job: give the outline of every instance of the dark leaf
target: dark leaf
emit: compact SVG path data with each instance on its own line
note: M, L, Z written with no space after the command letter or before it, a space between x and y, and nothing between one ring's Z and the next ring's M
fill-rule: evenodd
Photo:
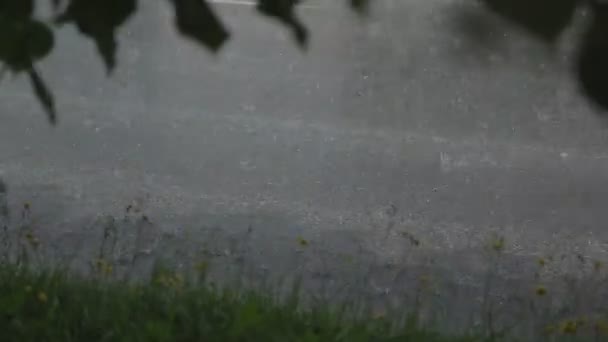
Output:
M17 72L27 70L31 67L32 63L48 55L52 48L54 43L53 33L47 25L41 22L25 18L10 18L0 15L0 61L4 63L11 71Z
M53 97L49 89L35 68L32 67L28 72L33 89L36 96L42 105L47 114L49 121L52 125L55 125L57 120L54 101Z
M553 42L558 36L570 23L579 0L481 0L486 6L500 15L510 20L523 27L545 41Z
M175 10L175 24L181 34L203 45L209 49L215 52L226 42L229 37L229 33L222 23L210 7L205 0L170 0L174 6Z
M306 28L297 17L295 13L295 6L300 2L297 0L258 0L257 10L261 13L265 15L276 19L291 29L295 39L299 46L305 48L308 43L308 32Z
M117 45L115 35L118 28L125 23L128 18L136 11L137 5L136 0L71 0L66 10L57 19L57 23L68 23L73 22L78 28L80 32L94 40L107 68L110 73L115 66L115 59Z
M578 63L578 76L583 92L593 101L604 109L608 109L608 5L598 5L594 6L592 22L588 30L583 38L583 43L581 47Z
M53 48L54 42L54 37L52 32L48 25L39 21L31 21L26 25L25 47L28 55L34 62L47 56Z
M30 59L25 48L26 32L24 28L29 21L29 19L17 19L1 15L0 18L0 61L10 70L15 72L25 70L29 68Z
M31 17L34 7L34 0L0 0L0 14L5 15L11 18L16 19L20 19L27 18Z
M369 9L369 5L370 1L368 0L349 0L350 2L350 6L359 13L363 14L367 13Z
M115 68L116 64L116 59L117 43L114 34L108 32L102 33L100 32L95 38L95 43L99 53L105 64L109 73Z

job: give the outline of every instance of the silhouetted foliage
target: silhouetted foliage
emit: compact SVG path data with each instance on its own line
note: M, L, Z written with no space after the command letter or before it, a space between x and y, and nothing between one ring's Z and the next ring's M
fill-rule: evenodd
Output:
M350 0L350 3L351 7L360 13L366 13L369 8L369 5L370 1L368 0Z
M603 109L608 109L608 2L601 0L478 0L488 9L522 27L536 37L547 43L552 44L571 23L575 13L582 6L587 6L591 20L582 38L577 63L577 75L582 92L592 101ZM483 37L483 35L469 31L475 38Z
M28 75L31 83L33 87L34 93L37 97L46 111L51 124L56 124L56 113L53 96L51 92L48 88L36 69L32 66L28 71Z
M567 26L571 22L578 0L482 0L483 3L490 9L526 28L528 31L544 40L551 41L555 40L558 36Z
M592 21L583 39L579 56L578 65L578 76L584 92L594 101L603 108L608 108L608 9L608 5L597 3L593 6Z
M170 0L175 9L175 24L181 34L192 39L213 51L217 51L230 36L227 30L205 1L193 0Z
M128 18L136 11L136 0L69 0L69 4L64 12L58 16L56 20L58 24L70 23L74 23L80 32L94 40L100 54L109 72L113 70L116 62L115 58L117 45L115 35L118 28L125 23ZM57 7L61 0L54 0Z
M608 45L605 40L608 32L608 7L603 0L470 0L480 2L484 7L524 28L534 36L548 43L553 43L572 21L576 10L582 5L588 5L593 18L581 43L577 70L581 88L588 97L603 108L608 108ZM35 4L46 0L0 0L0 60L4 69L14 73L24 73L28 75L35 95L44 108L51 123L56 123L56 112L52 93L35 67L35 63L48 55L54 46L53 27L33 17ZM117 31L138 9L137 0L49 0L57 13L55 20L56 25L73 24L85 36L93 40L109 74L116 65ZM174 23L180 33L212 52L218 51L229 38L230 34L207 0L168 0L175 9ZM303 0L256 0L258 12L281 23L292 32L295 41L302 49L307 46L309 38L308 30L297 16L296 9ZM350 7L362 15L368 11L371 0L345 0ZM479 40L481 44L488 44L487 37L479 32L479 28L474 24L463 26L464 32Z
M29 77L34 93L45 110L50 123L55 125L57 118L52 93L35 67L35 63L49 54L54 45L53 31L49 25L33 18L35 4L46 0L0 0L0 62L5 70L15 73L26 73ZM85 36L93 40L108 72L112 71L117 63L116 58L117 45L116 34L119 29L138 9L137 0L50 0L53 9L58 12L54 21L57 26L72 24ZM219 50L231 35L206 0L168 0L175 9L175 26L181 34L193 40L212 52ZM279 21L292 31L294 38L298 45L304 48L308 42L308 31L296 15L296 6L302 1L298 0L257 0L257 11L261 14ZM367 9L368 0L348 0L352 8L362 13Z
M306 47L308 40L308 32L306 28L296 16L294 7L298 4L299 0L258 0L257 10L264 15L274 18L291 28L294 37L297 43L302 47Z
M32 18L34 7L34 0L0 0L0 58L3 68L15 73L26 72L29 76L35 94L43 105L47 113L50 122L55 123L56 115L51 93L34 67L34 63L48 55L52 49L54 44L53 33L48 25Z

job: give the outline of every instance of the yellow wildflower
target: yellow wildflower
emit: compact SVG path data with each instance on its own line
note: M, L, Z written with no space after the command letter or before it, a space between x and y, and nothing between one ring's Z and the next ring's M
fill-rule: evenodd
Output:
M542 267L546 265L546 261L545 259L541 257L541 258L538 259L538 263L540 267L541 266Z
M96 260L96 268L99 273L105 276L108 276L112 274L113 270L113 266L105 260L101 258L100 258Z
M37 299L42 303L46 303L48 301L48 297L46 293L42 291L39 291L37 295Z
M503 250L505 242L503 237L500 237L493 242L492 247L495 251L499 252Z
M562 334L576 334L578 327L578 325L576 321L572 320L566 320L560 324L560 329L559 329Z
M25 235L25 237L28 242L33 248L37 248L38 247L40 243L37 237L30 231L28 231Z
M545 296L547 294L547 290L545 286L540 285L536 287L535 292L537 296Z
M297 240L300 246L305 247L309 245L309 241L308 241L302 237L298 237Z

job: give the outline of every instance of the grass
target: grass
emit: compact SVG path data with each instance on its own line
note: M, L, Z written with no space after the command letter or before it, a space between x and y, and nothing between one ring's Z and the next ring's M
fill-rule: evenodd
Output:
M459 306L449 311L442 311L446 296L429 296L447 290L423 273L419 283L400 294L407 298L380 310L373 308L373 299L364 292L352 292L346 298L358 298L362 304L338 307L322 301L301 303L299 287L295 287L284 297L277 288L260 288L255 291L213 286L207 279L209 267L218 254L208 250L208 244L222 246L215 239L206 237L200 255L194 255L180 274L157 265L150 276L147 266L138 262L138 251L147 246L139 241L144 228L150 228L150 221L145 215L140 218L126 215L120 230L113 218L103 222L98 251L93 250L91 259L79 255L78 261L89 261L83 273L74 273L70 260L54 259L38 236L36 226L30 216L30 205L26 203L15 227L4 226L0 231L0 341L302 341L348 341L493 342L498 341L595 342L608 341L607 273L603 263L577 254L568 258L541 257L535 260L522 288L504 296L495 295L492 290L501 279L498 274L508 253L504 237L495 236L485 248L488 270L478 293L468 296L475 317L465 314L466 309ZM568 259L574 260L580 278L565 277L562 282L555 274ZM471 318L469 323L455 324L473 335L446 335L446 327L459 320L454 315ZM308 240L298 237L294 242L304 253L314 253ZM136 233L130 243L117 245L131 230ZM243 273L237 272L237 284L246 284ZM374 277L362 267L361 277ZM418 246L420 241L408 235L411 244ZM69 271L59 270L50 265L62 265ZM372 260L368 269L381 267ZM136 272L141 264L147 268L145 272ZM237 255L245 259L248 254L244 251ZM370 286L365 281L360 286Z
M447 337L417 328L412 324L397 329L384 318L368 319L355 319L344 310L317 307L307 311L299 309L296 291L285 300L279 301L269 296L243 291L220 290L210 286L200 286L177 275L158 271L150 282L138 285L100 279L70 276L65 272L39 272L21 267L0 265L0 330L3 341L63 341L223 341L419 341L423 342L472 341L477 339L465 337Z

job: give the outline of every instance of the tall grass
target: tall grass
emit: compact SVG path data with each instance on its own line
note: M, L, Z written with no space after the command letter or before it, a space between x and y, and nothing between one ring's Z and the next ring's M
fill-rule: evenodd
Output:
M66 272L35 271L22 267L3 265L0 269L0 331L2 342L49 341L222 341L420 341L438 342L443 341L478 341L471 337L447 337L409 325L397 328L386 318L365 318L349 315L347 308L333 309L328 306L321 306L306 310L299 310L297 289L284 301L267 294L216 288L194 283L168 271L157 270L149 283L135 285L92 278L69 276Z
M12 227L2 226L0 233L0 341L422 341L590 341L595 342L608 341L608 309L601 306L605 301L608 278L602 263L577 255L575 259L581 272L581 279L568 279L560 285L555 279L559 263L550 257L535 259L534 274L524 286L526 296L506 298L494 294L494 288L502 282L499 272L508 253L506 240L498 235L489 242L487 248L488 271L480 291L480 303L472 297L468 299L472 307L478 304L477 323L448 335L438 327L458 318L459 308L447 314L433 316L434 303L428 303L431 293L446 291L440 283L432 284L432 277L420 277L418 288L409 288L411 303L404 302L379 313L362 295L358 303L340 304L320 300L301 302L307 296L296 285L287 293L267 284L254 290L246 286L235 288L214 285L208 278L210 265L216 253L204 253L202 261L189 260L187 268L164 267L146 252L157 244L157 240L144 236L152 224L145 215L134 219L132 248L125 248L118 243L125 238L113 217L105 222L92 260L78 260L88 266L88 272L76 272L68 265L50 262L40 248L45 244L37 235L37 228L30 218L30 204L24 204L18 224ZM298 237L293 241L303 253L310 250L311 241ZM507 300L518 305L511 305L508 319L504 319ZM408 234L409 241L417 247L421 242ZM151 264L155 265L150 273L139 271ZM372 274L363 272L363 277L373 278ZM124 223L134 218L125 216Z

